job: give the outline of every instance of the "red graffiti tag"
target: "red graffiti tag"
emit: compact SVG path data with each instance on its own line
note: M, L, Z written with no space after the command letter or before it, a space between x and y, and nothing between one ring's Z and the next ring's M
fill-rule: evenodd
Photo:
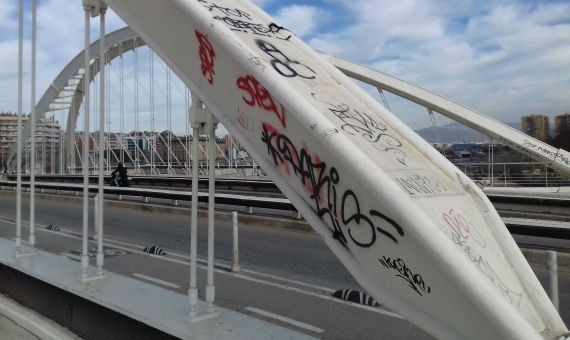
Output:
M199 43L199 55L201 62L201 66L202 74L206 77L207 81L211 84L213 83L215 71L214 70L214 66L215 52L212 45L209 41L207 37L203 34L197 31L195 31L196 36Z
M253 76L248 75L248 76L237 78L237 84L238 88L244 90L249 94L249 98L242 97L243 101L250 106L255 106L256 104L267 111L275 114L285 129L286 127L286 123L285 110L282 104L277 105L268 90L263 87Z
M447 212L443 213L442 218L455 233L457 237L466 240L470 238L479 245L484 248L486 247L486 243L483 237L473 223L468 220L461 214L456 212L452 209Z

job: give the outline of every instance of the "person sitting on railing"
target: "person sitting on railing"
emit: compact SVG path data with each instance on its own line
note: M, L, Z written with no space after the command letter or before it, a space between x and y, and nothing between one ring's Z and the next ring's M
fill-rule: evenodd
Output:
M115 170L111 173L112 179L112 183L117 187L123 186L127 186L128 184L128 175L127 168L123 166L124 165L120 162Z

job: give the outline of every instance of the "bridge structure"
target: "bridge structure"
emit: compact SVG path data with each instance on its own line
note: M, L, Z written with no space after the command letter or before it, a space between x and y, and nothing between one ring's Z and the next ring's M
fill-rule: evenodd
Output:
M82 192L82 221L79 277L73 289L80 292L87 285L121 279L104 270L105 200L111 195L164 199L191 202L188 306L185 320L191 326L183 331L171 331L180 325L160 326L164 332L182 337L206 334L209 321L240 318L215 306L214 265L215 203L291 211L304 218L358 283L371 296L433 336L440 338L506 338L557 339L568 334L563 322L490 201L477 185L391 113L383 92L389 92L423 106L431 117L437 112L474 129L542 163L564 176L570 175L570 154L526 135L473 110L407 82L338 57L314 51L248 1L107 1L85 0L85 49L66 65L37 103L33 92L31 118L19 129L18 142L8 161L7 173L15 173L15 181L2 182L2 188L15 186L17 215L14 253L5 250L3 263L14 268L43 252L36 248L34 196L37 190ZM82 184L37 183L36 126L41 117L59 114L60 124L66 127L57 162L50 163L51 174L81 175ZM192 194L150 189L115 189L105 186L106 178L118 162L128 165L134 174L154 176L182 174L188 176ZM215 194L216 175L241 173L250 175L265 174L287 199ZM205 304L198 299L197 266L198 203L207 204L208 222ZM22 187L30 188L29 242L22 243ZM107 4L131 26L108 34L104 31ZM95 267L89 266L89 200L94 197ZM347 77L375 86L384 103L376 101ZM89 18L100 17L100 40L90 43ZM231 134L222 147L217 141L216 130L222 124ZM208 177L207 193L198 193L200 172ZM180 42L163 38L176 32L192 32ZM258 335L282 331L257 325ZM25 141L29 141L30 161L22 161ZM172 20L158 23L153 17L158 12ZM24 272L45 279L26 263ZM211 335L227 330L218 323ZM90 186L90 175L96 175L97 186ZM29 173L29 182L22 183L23 173Z

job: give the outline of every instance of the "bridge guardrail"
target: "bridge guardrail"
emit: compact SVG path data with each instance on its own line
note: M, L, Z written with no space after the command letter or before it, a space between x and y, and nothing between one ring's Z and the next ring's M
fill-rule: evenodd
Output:
M288 199L284 198L274 198L256 197L244 195L239 195L216 193L215 198L216 203L229 205L242 206L248 208L261 208L290 211L297 211ZM119 187L105 186L105 193L118 195L186 201L191 201L192 197L191 192L157 189L125 187ZM517 235L534 236L564 239L570 239L570 228L539 225L532 225L506 221L505 223L510 232ZM494 202L506 202L524 204L536 204L556 206L570 207L570 199L560 198L548 198L516 195L494 194L489 194L490 200ZM36 182L36 189L58 190L76 192L83 192L83 184L63 183L48 183ZM7 187L16 187L16 181L0 181L0 189ZM208 193L199 193L198 198L198 202L207 202L208 198ZM97 186L89 185L89 192L97 193ZM29 187L29 182L23 182L22 187Z
M570 207L570 198L557 197L553 193L553 197L547 197L548 193L533 193L529 192L521 193L511 193L492 191L485 188L484 191L492 203L507 203L542 206ZM216 178L216 189L251 191L261 193L282 193L273 181L260 179L220 178ZM128 178L133 186L154 186L178 188L191 188L191 178L185 177L157 176L133 176ZM41 175L36 177L36 186L46 181L68 183L82 183L83 179L82 175L67 175L63 176L53 175ZM202 176L199 180L199 189L208 189L208 178ZM98 179L95 175L90 176L90 183L96 184ZM30 176L24 175L21 179L26 180ZM13 175L6 178L12 179ZM294 208L285 210L296 210Z
M295 208L288 199L278 198L270 198L217 193L214 200L218 204L223 204L241 206L252 208L260 208L291 211L295 211ZM105 186L104 189L105 194L110 194L130 196L138 196L144 198L152 198L188 201L192 200L192 192L143 188ZM83 192L83 185L66 183L48 183L36 182L35 187L38 189L44 189L79 192ZM5 187L16 187L16 181L0 181L0 186ZM198 193L198 202L208 202L208 193ZM89 185L89 192L94 193L98 193L98 187L94 185ZM23 182L22 187L29 187L29 182Z
M273 181L269 180L257 179L253 180L230 178L216 178L216 188L230 190L242 190L259 192L264 193L282 193L276 186ZM157 176L129 176L129 180L132 185L139 186L145 186L145 185L166 187L191 188L191 177ZM36 183L45 182L82 183L83 183L83 175L35 175ZM204 189L208 188L208 177L199 177L199 188ZM97 175L90 175L89 182L95 184L98 180ZM10 175L6 177L10 180L15 180L16 176ZM29 175L22 175L22 180L29 180Z

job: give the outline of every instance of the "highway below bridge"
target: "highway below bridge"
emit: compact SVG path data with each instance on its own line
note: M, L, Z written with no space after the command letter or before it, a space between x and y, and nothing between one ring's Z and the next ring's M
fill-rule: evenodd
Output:
M240 214L239 242L241 272L233 273L229 270L232 259L232 226L228 217L231 206L222 206L222 210L217 213L215 250L216 258L216 304L305 334L322 338L363 339L430 339L431 337L397 315L382 307L371 307L343 301L332 296L335 291L343 289L362 290L315 233L309 230L305 224L289 215L285 218L270 214ZM190 216L188 205L183 202L174 207L168 199L152 199L148 202L117 200L117 195L107 195L105 211L106 270L145 281L183 294L187 291L189 282ZM80 239L82 208L80 198L71 194L57 195L53 192L36 195L37 248L77 260L81 247ZM544 285L545 279L545 258L543 249L556 249L560 251L559 262L560 313L565 322L570 321L570 252L570 240L515 235L515 239L523 246L523 250L533 269ZM0 237L12 238L15 231L15 193L8 188L0 192ZM205 217L200 217L198 239L199 287L204 287L206 274L207 222ZM143 248L153 244L164 249L166 256L156 256L144 253ZM28 195L23 196L23 217L28 216ZM58 231L46 230L49 225L57 227ZM24 222L23 235L29 233ZM563 218L563 214L555 213L555 218ZM89 247L96 247L93 240ZM201 289L199 298L204 299Z

